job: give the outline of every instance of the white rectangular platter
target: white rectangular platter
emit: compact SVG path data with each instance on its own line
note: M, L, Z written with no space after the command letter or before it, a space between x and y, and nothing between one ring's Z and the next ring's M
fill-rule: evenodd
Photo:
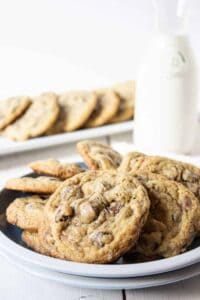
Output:
M9 154L22 152L31 150L44 148L62 144L76 142L82 139L96 138L109 135L121 133L129 131L133 129L133 121L128 121L122 123L107 125L95 128L87 129L83 129L72 132L65 133L49 136L45 136L31 139L26 141L20 142L11 141L4 137L0 137L0 156Z

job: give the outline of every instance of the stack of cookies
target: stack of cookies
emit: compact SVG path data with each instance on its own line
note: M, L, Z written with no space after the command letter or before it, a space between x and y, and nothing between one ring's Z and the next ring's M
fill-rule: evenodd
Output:
M82 141L77 144L77 148L88 168L84 169L75 164L68 164L52 159L41 161L32 162L29 166L37 176L12 179L6 183L6 188L27 193L25 197L15 199L7 209L7 221L23 229L22 239L27 246L42 254L62 259L79 262L104 264L114 262L122 256L132 262L147 261L177 255L185 251L199 234L200 228L200 169L192 165L162 157L147 156L142 153L134 152L123 156L110 147L93 141Z
M98 89L94 91L78 91L68 92L58 95L54 93L45 93L35 98L21 97L10 98L0 102L0 130L2 131L2 135L16 141L20 141L44 135L49 135L73 131L82 128L89 128L101 126L107 124L115 123L125 121L131 119L134 113L134 94L135 90L133 81L129 81L124 83L118 84L110 88Z

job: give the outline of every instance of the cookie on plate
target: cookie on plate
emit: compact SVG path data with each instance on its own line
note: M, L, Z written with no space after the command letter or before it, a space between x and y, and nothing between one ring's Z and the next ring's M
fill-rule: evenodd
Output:
M65 257L61 254L63 253L59 253L56 246L55 240L53 237L51 230L50 225L47 219L45 218L44 217L41 223L38 232L38 237L43 250L43 251L45 250L46 251L42 253L56 258L60 258L61 259Z
M132 171L132 164L136 163L137 159L146 155L140 152L130 152L123 156L121 163L119 167L119 170L126 172L128 172Z
M135 96L135 82L133 81L128 81L123 83L115 85L112 89L119 95L120 99L120 103L119 108L117 113L110 121L110 123L116 123L128 120L132 118L134 114Z
M96 107L89 118L84 127L88 128L93 127L95 127L103 125L109 122L109 120L113 118L116 114L118 110L120 102L120 99L118 95L112 91L108 90L104 92L98 91L96 91L97 99L97 103Z
M22 233L21 237L23 242L30 248L42 254L46 255L50 255L50 253L48 253L47 249L43 247L43 246L40 241L38 232L37 231L33 232L32 231L24 230Z
M169 257L184 252L191 243L197 234L199 225L198 224L200 216L200 209L198 201L194 194L181 184L171 180L169 180L163 176L146 172L138 172L134 174L138 180L142 183L147 190L151 204L150 211L147 222L144 227L143 231L133 252L137 252L147 257Z
M35 195L33 196L29 196L15 199L8 207L6 211L6 215L7 219L8 222L21 228L33 231L36 231L43 216L43 212L44 206L47 200L46 200L39 196Z
M20 116L21 116L31 103L31 99L30 98L25 96L20 96L22 97L14 97L4 100L0 101L0 130L4 129L7 126L13 122Z
M57 118L59 112L59 108L56 95L52 93L46 93L39 96L33 100L33 102L23 116L14 123L9 126L4 130L3 135L13 140L22 141L31 138L39 136L43 134L53 125Z
M44 210L50 225L52 234L58 251L62 258L78 262L93 263L107 263L115 261L123 254L128 251L137 240L147 218L150 205L146 190L139 182L139 181L128 174L120 174L115 171L87 171L66 180L63 184L50 198L46 205Z
M84 161L90 169L97 170L99 169L104 170L115 169L120 165L121 161L122 158L120 154L107 145L103 144L90 140L87 140L80 142L77 144L77 148Z
M44 221L44 218L41 223L38 231L34 231L24 230L22 234L22 239L23 241L27 246L35 251L44 255L51 256L57 258L61 258L58 254L55 244L55 241L54 241L50 232L49 227Z
M200 201L200 169L192 164L186 163L163 157L155 156L143 156L136 159L137 160L133 159L131 163L131 168L132 172L141 171L147 171L153 173L160 174L166 177L171 180L179 182L186 186L189 190L193 192Z
M26 192L32 193L43 194L51 194L61 185L63 181L62 181L57 178L44 176L39 176L41 177L34 178L30 177L26 177L11 179L6 182L5 187L8 189Z
M58 100L60 108L60 113L57 121L47 133L48 134L54 134L58 133L63 132L73 131L83 126L90 116L95 108L97 103L97 98L95 93L86 92L84 91L80 92L70 92L60 95Z
M39 174L43 174L55 177L57 177L64 180L77 174L84 171L84 170L80 168L77 164L68 163L64 163L54 159L50 159L46 160L41 160L30 163L29 166L35 173Z

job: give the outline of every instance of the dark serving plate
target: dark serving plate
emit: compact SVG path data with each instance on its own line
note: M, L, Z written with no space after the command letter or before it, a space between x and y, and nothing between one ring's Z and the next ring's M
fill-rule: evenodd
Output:
M6 221L6 210L10 203L17 198L26 196L31 194L4 189L0 193L0 250L20 258L27 262L53 270L76 275L100 277L119 277L123 278L149 275L162 273L175 270L200 262L200 237L195 239L191 245L185 253L169 258L149 262L137 263L133 261L121 259L113 264L103 265L87 264L65 261L53 258L39 254L28 248L23 242L21 238L22 230L17 227L10 224ZM36 177L39 175L31 173L25 176ZM81 166L85 168L85 164L80 164Z

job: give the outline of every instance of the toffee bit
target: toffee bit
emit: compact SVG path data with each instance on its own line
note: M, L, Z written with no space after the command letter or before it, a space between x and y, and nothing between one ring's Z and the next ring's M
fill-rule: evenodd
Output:
M122 207L122 204L119 202L111 202L110 206L107 208L108 212L109 212L114 215L118 214L120 211Z
M191 199L187 196L185 196L185 197L182 204L182 209L187 211L188 210L191 208L192 204L192 203Z
M177 223L181 221L180 215L178 213L174 212L171 217L172 217L172 221Z
M65 206L60 208L58 208L55 218L55 221L57 222L61 221L59 222L64 222L68 220L74 215L74 211L73 208L68 205Z
M105 244L107 244L111 242L114 238L112 234L109 232L103 232L99 231L101 232L95 232L91 234L91 237L90 237L94 245L100 248L101 247L105 246Z
M193 182L200 180L200 177L194 173L187 169L185 169L182 173L182 178L184 181L188 181Z
M88 202L87 202L80 204L80 216L82 223L88 224L95 220L97 218L98 214L98 209L96 207L92 206L92 204Z

